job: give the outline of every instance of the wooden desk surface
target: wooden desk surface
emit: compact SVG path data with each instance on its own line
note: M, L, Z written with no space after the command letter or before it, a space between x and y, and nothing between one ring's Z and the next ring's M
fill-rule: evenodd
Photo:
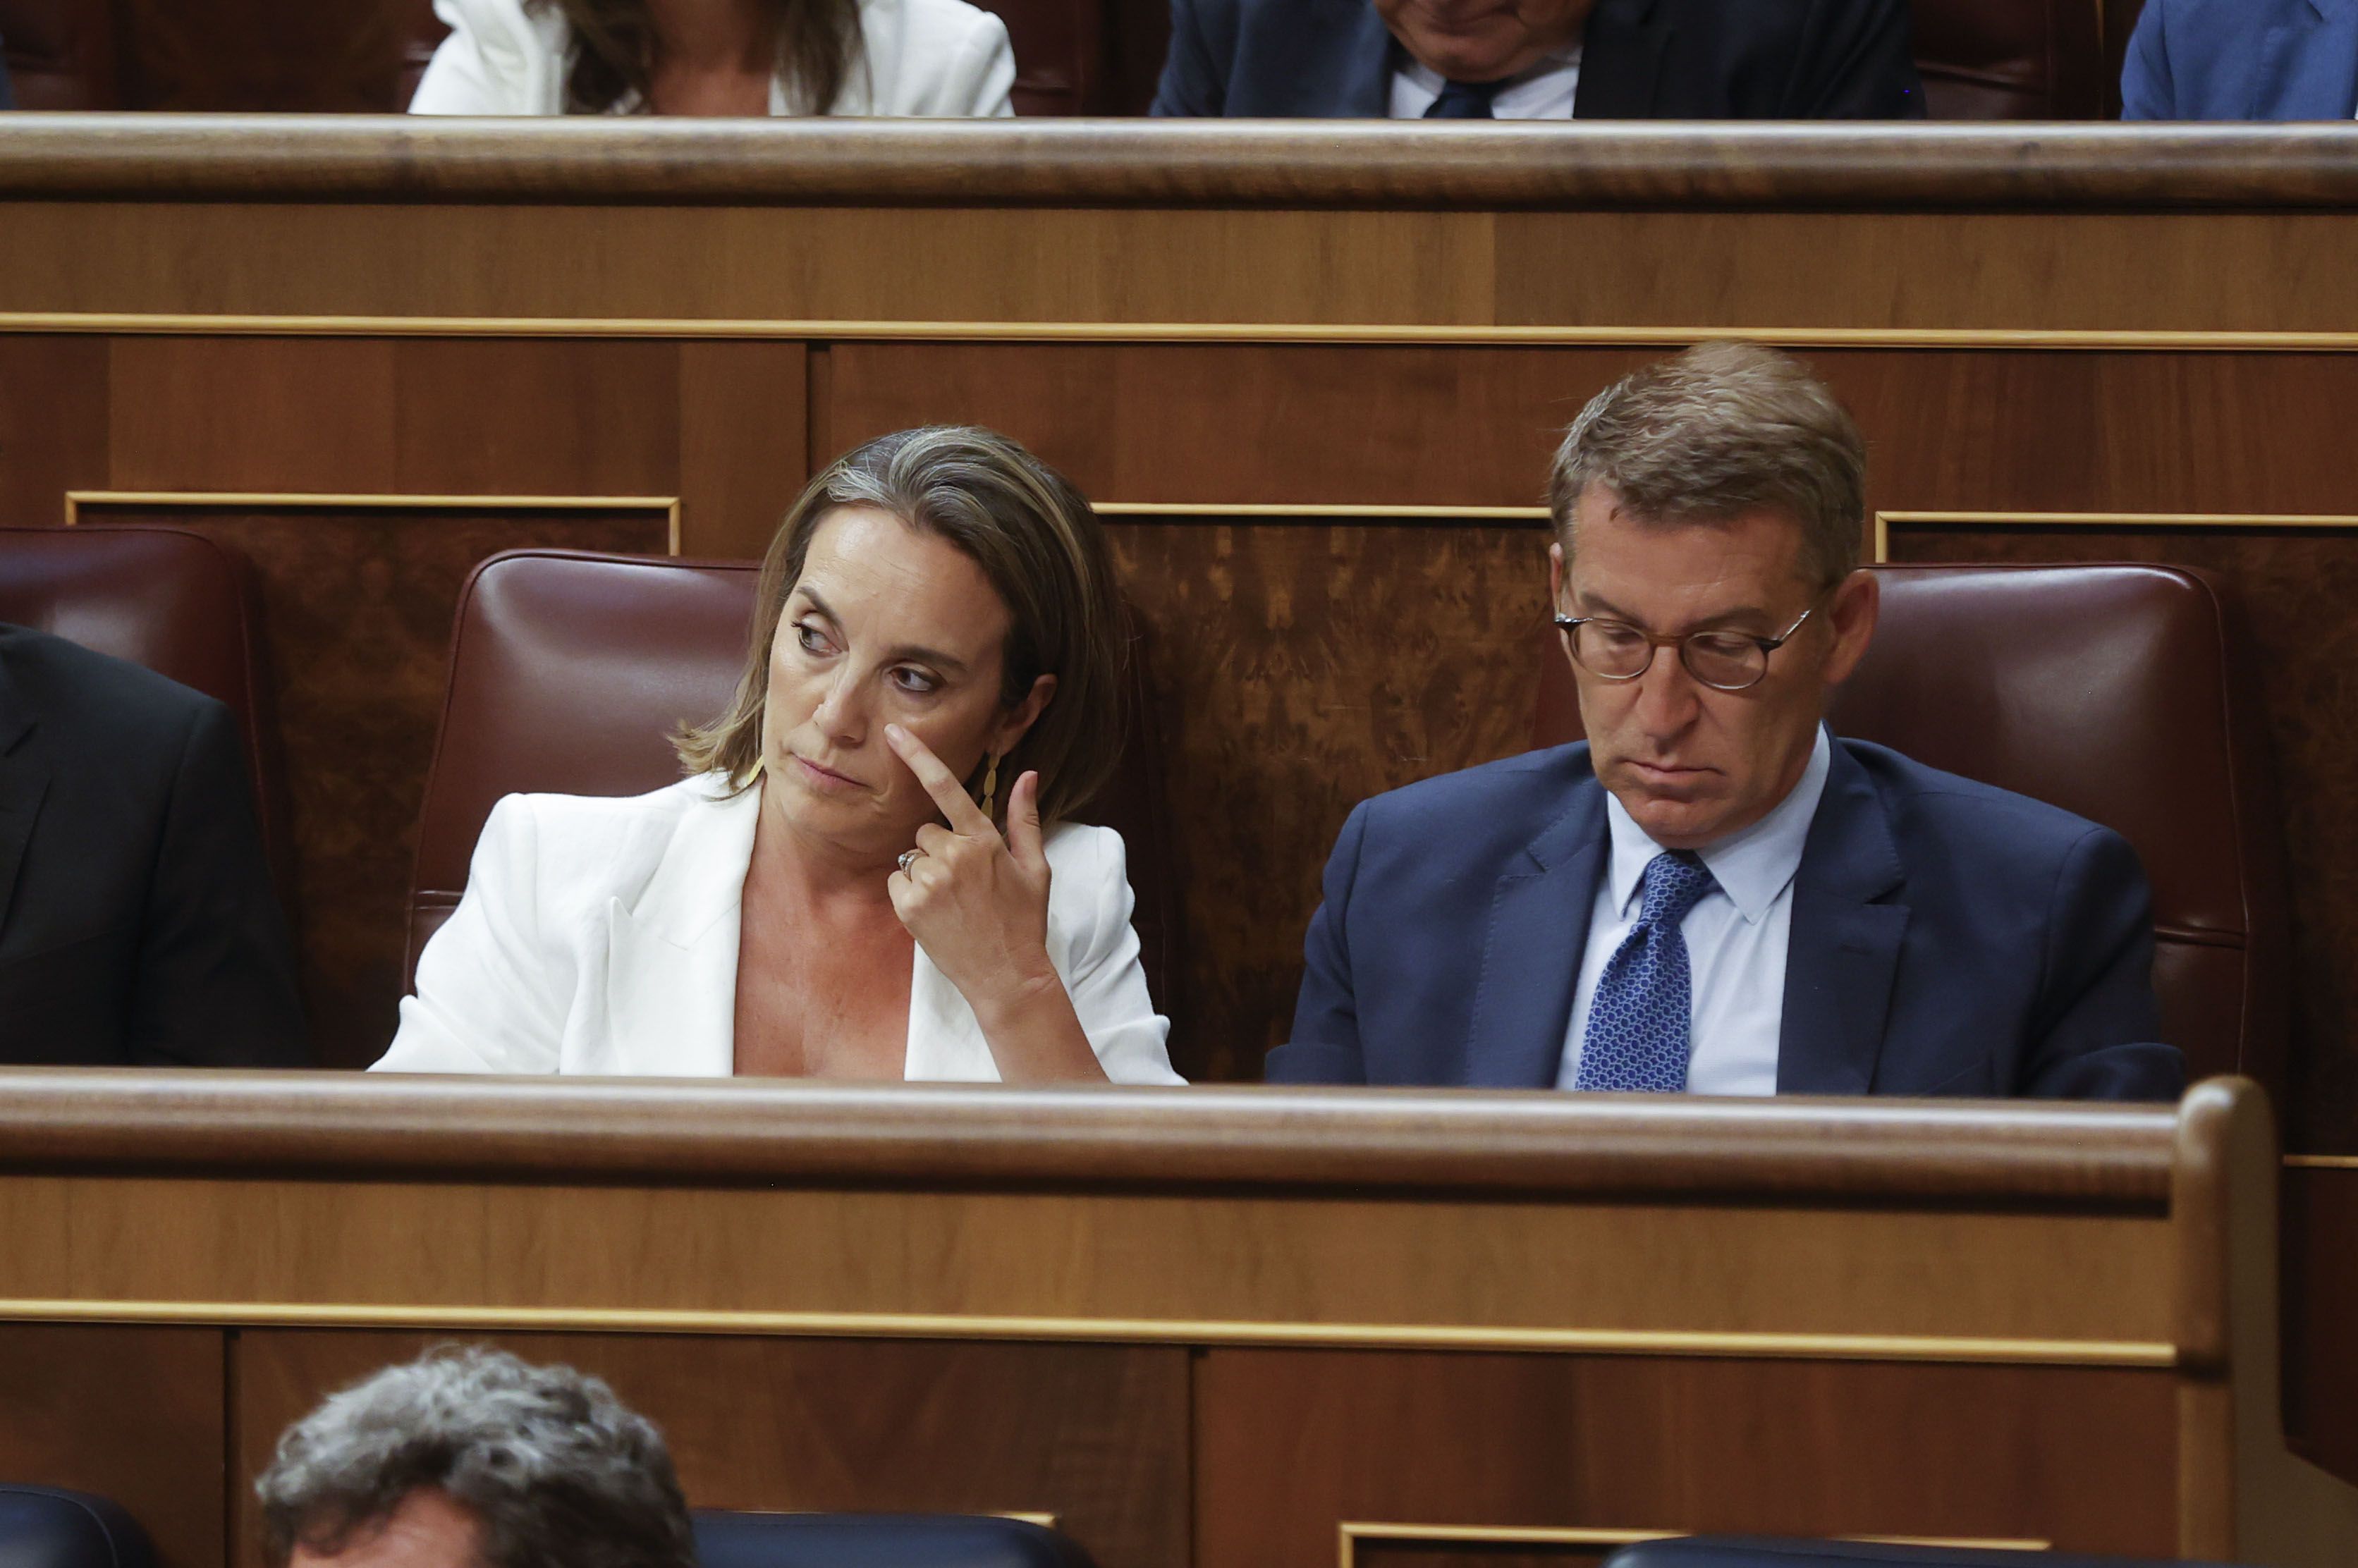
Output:
M100 1452L81 1384L151 1360L212 1368L233 1437L221 1462L261 1463L271 1433L337 1380L407 1352L422 1334L484 1334L611 1368L661 1420L686 1424L692 1492L768 1506L993 1506L1058 1513L1111 1564L1323 1561L1347 1523L1368 1561L1422 1562L1469 1530L1517 1529L1558 1555L1656 1530L1742 1528L2045 1542L2320 1564L2358 1545L2358 1496L2288 1456L2276 1421L2272 1152L2263 1107L2246 1087L2212 1085L2178 1108L1606 1100L1547 1095L921 1088L901 1091L729 1082L375 1080L333 1076L0 1073L0 1469ZM974 1424L1017 1388L1065 1389L1074 1411L1031 1397L1036 1428L976 1479ZM1573 1484L1552 1444L1693 1431L1639 1476L1614 1463ZM1075 1420L1141 1479L1118 1498L1051 1459ZM765 1389L797 1388L815 1429L783 1448L748 1439ZM930 1428L871 1430L843 1400L944 1400ZM180 1568L218 1554L233 1526L200 1518L167 1527ZM153 1456L77 1476L153 1493L175 1468ZM1276 1444L1291 1464L1282 1486L1256 1456ZM871 1434L851 1451L827 1435L839 1421ZM2035 1485L2001 1449L2053 1465ZM1913 1446L1896 1463L1885 1423L1900 1422Z

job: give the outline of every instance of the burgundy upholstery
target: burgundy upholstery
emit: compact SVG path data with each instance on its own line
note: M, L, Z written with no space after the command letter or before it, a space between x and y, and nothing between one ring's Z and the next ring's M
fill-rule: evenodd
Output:
M2108 58L2101 0L1913 0L1916 58L1924 80L1928 112L1934 120L2104 119L2115 92L2107 74Z
M2276 1092L2283 1088L2289 935L2273 784L2232 615L2212 579L2189 570L2136 564L2059 567L1880 566L1884 610L1875 642L1857 673L1835 696L1829 720L1836 734L1887 744L1925 763L2045 800L2120 831L2140 853L2152 884L2158 941L2156 977L2168 1039L2187 1052L2190 1076L2242 1071ZM1549 634L1533 743L1556 745L1581 736L1573 676L1553 632Z
M111 6L101 0L0 0L0 40L5 40L5 62L17 109L29 111L102 110L123 106Z
M293 859L285 778L260 627L257 588L252 564L235 549L199 533L168 527L93 525L70 528L0 528L0 621L54 633L89 648L146 666L225 703L243 732L266 851L284 905L292 913Z
M413 975L418 951L459 902L479 830L500 796L525 791L626 796L661 787L682 776L667 736L681 720L706 721L729 705L746 652L758 568L754 562L698 562L544 549L504 552L482 563L464 586L455 623L448 695L420 818L405 976ZM1119 828L1127 842L1144 966L1159 1006L1168 1012L1163 979L1174 971L1165 827L1152 730L1133 721L1122 769L1086 819ZM1142 688L1142 670L1132 661L1132 709Z

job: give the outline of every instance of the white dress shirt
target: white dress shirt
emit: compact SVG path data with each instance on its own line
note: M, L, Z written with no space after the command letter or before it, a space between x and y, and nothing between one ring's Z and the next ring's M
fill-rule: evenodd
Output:
M1574 117L1582 49L1576 45L1549 57L1499 89L1492 103L1493 117L1501 120L1569 119ZM1421 119L1440 95L1445 80L1437 73L1402 54L1402 63L1391 78L1389 114L1393 119Z
M1693 989L1687 1090L1697 1094L1767 1096L1776 1092L1783 998L1790 931L1792 885L1831 767L1831 739L1822 725L1804 773L1788 796L1758 822L1697 852L1717 885L1696 902L1680 927L1688 950ZM1599 880L1558 1079L1559 1089L1575 1086L1588 1017L1603 969L1628 936L1642 908L1641 883L1647 866L1662 851L1608 791L1606 806L1610 848L1606 875Z
M513 794L496 804L479 838L462 901L419 956L416 995L401 1000L399 1033L373 1071L689 1076L731 1076L742 892L759 819L760 788L731 795L709 773L634 798ZM1047 916L1048 951L1101 1065L1115 1083L1180 1084L1166 1054L1167 1022L1153 1011L1140 958L1121 837L1109 828L1057 822L1042 841L1052 873ZM909 1080L996 1082L997 1065L970 1005L920 946L913 957L904 1076Z

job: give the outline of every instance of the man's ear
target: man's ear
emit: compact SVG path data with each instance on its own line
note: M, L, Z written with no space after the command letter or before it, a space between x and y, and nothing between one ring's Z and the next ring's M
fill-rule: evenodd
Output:
M1565 567L1563 548L1560 539L1549 546L1549 589L1552 612L1565 612L1563 599L1563 579Z
M1854 569L1832 592L1825 613L1834 639L1821 670L1825 684L1832 685L1846 680L1855 670L1871 643L1879 614L1879 581L1876 574L1864 568Z
M988 748L992 754L1003 756L1011 752L1044 711L1053 698L1058 679L1052 674L1044 674L1036 678L1030 690L1021 701L1004 714L994 729Z

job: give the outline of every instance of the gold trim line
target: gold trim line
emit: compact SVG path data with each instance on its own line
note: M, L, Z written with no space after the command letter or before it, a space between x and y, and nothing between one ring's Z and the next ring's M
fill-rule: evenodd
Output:
M1097 502L1092 508L1102 516L1206 518L1392 520L1412 521L1546 521L1552 516L1547 506L1492 506L1455 504L1197 503Z
M2288 1168L2308 1169L2358 1170L2358 1155L2292 1154L2283 1156L2283 1164Z
M80 525L82 507L178 507L189 509L251 508L258 511L343 508L362 510L660 512L666 517L667 555L681 554L682 504L677 496L599 496L533 494L495 495L422 493L69 490L64 496L64 522L68 527Z
M1338 1523L1338 1568L1357 1568L1357 1546L1360 1541L1430 1544L1603 1546L1613 1547L1691 1535L1694 1530L1601 1527L1462 1525L1344 1520ZM1831 1539L1853 1542L1953 1550L2044 1552L2052 1549L2050 1541L2022 1538L1986 1538L1845 1535Z
M2175 1346L2165 1342L2020 1339L1961 1336L1496 1327L1465 1325L1290 1323L929 1314L779 1312L524 1306L0 1299L0 1320L273 1326L397 1327L471 1330L604 1330L616 1332L1065 1340L1515 1350L1668 1357L1704 1357L2171 1368L2180 1361Z
M1674 348L1709 341L1747 340L1792 348L1974 349L2308 352L2358 350L2358 331L1650 325L1624 326L1455 323L1046 322L1025 321L234 314L230 313L0 311L0 333L245 336L648 338L832 341L1319 343L1343 345L1432 344Z
M1980 524L1999 527L2056 525L2114 528L2358 528L2358 515L2329 514L2129 513L2107 512L1898 511L1877 511L1873 519L1872 559L1878 564L1888 564L1890 535L1893 526L1941 526Z

